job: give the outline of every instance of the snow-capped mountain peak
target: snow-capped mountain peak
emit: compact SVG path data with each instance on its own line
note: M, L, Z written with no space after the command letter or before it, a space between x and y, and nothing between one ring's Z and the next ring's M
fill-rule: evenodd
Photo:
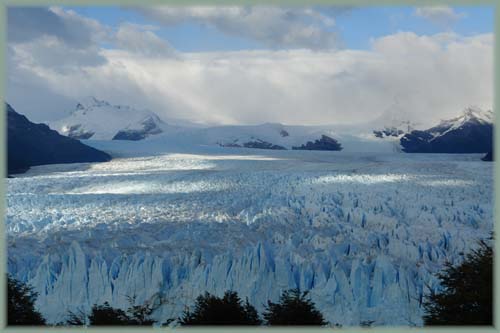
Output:
M451 127L456 128L463 125L468 122L472 121L477 122L483 124L491 124L493 121L493 113L490 109L485 111L476 106L470 106L465 108L459 116L448 120L442 120L438 126L441 127Z
M75 108L68 117L51 123L49 125L64 135L78 139L99 139L103 140L116 139L139 140L152 135L162 133L167 126L158 115L151 111L144 109L137 109L129 106L121 105L114 105L105 100L101 100L93 96L89 96L82 99L76 104Z
M425 153L429 152L436 153L485 153L491 151L493 131L493 112L490 110L484 111L477 107L466 107L457 117L447 120L442 120L438 125L423 131L414 131L401 138L401 143L404 152L414 152Z
M471 106L465 109L464 108L463 114L464 118L468 120L476 120L483 123L492 123L493 121L493 114L492 110L487 110L485 111L479 108L480 107Z

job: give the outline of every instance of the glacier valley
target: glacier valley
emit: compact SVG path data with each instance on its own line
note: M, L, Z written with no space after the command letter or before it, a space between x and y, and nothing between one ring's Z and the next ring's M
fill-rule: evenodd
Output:
M118 157L109 162L40 166L7 180L6 228L8 237L8 270L14 277L31 284L39 294L37 307L50 322L64 321L67 311L89 311L92 305L108 301L112 306L128 308L127 296L136 296L136 302L152 301L159 305L154 317L165 320L177 316L194 304L195 297L206 291L221 295L227 290L235 290L261 311L268 299L276 302L282 290L298 287L310 291L310 296L329 322L358 327L362 321L374 321L374 325L422 326L422 302L429 289L440 289L435 274L448 262L459 263L477 240L488 237L493 228L493 164L480 161L481 154L468 155L293 151L276 151L215 147L169 150L168 145L144 151L134 142L95 142L91 144Z

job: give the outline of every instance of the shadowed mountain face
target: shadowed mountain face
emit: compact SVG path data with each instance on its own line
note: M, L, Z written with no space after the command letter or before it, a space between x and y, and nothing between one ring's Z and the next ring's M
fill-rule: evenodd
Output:
M409 153L486 153L492 150L493 140L493 130L492 115L491 111L484 112L477 109L467 108L461 116L450 120L441 122L439 125L423 131L416 130L403 136L400 141L403 151Z
M292 147L293 150L315 150L334 151L338 151L342 150L342 147L340 143L336 140L332 138L322 134L321 139L313 141L309 141L304 145L302 145L298 147Z
M139 123L139 129L124 129L119 131L111 140L130 140L135 141L142 140L151 135L159 134L163 132L159 125L163 122L156 116L149 116L145 119Z
M103 152L85 145L77 140L63 136L52 130L46 124L35 124L31 122L24 116L18 113L8 104L6 104L7 109L8 127L8 174L25 172L29 167L37 165L65 163L99 162L108 161L112 158L109 155Z

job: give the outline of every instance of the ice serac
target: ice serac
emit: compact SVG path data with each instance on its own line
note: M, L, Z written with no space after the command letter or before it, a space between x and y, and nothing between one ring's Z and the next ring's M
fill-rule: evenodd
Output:
M75 108L68 117L57 121L51 122L50 125L57 129L61 134L77 139L120 140L139 140L168 131L170 126L153 112L148 110L138 109L124 105L113 105L109 102L92 97L87 97L78 102Z
M476 107L469 107L464 110L460 116L449 120L445 120L436 126L423 131L417 130L411 132L403 136L400 141L403 151L409 153L486 153L492 150L493 140L493 114L491 110L484 111Z
M350 258L339 250L330 249L330 257L306 259L299 249L289 246L281 248L271 244L260 243L234 255L229 253L212 255L199 251L168 257L138 252L131 255L120 255L107 261L105 253L95 253L89 249L83 250L75 241L59 254L46 255L33 274L27 280L41 293L37 305L47 317L54 321L64 320L65 310L88 312L93 304L107 302L124 309L129 305L127 296L136 296L138 304L147 300L163 304L155 315L160 320L178 316L186 307L192 306L196 296L206 291L220 295L226 290L237 290L242 297L246 298L262 312L264 300L277 300L281 290L298 287L310 291L313 299L331 322L357 326L361 321L374 320L379 324L420 324L421 311L419 301L422 297L421 282L436 284L427 272L414 267L397 263L383 255L372 259Z
M7 151L8 173L10 174L23 172L32 166L48 164L93 162L99 162L108 161L112 158L108 154L94 148L88 146L74 139L63 136L52 130L46 124L35 124L31 122L24 116L18 113L8 104L6 104L7 112L7 124L8 130Z

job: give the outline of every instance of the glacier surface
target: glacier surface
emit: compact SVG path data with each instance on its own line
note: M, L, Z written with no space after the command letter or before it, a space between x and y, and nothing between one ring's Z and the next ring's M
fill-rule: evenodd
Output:
M93 304L107 301L114 306L128 308L127 296L136 296L136 302L152 301L159 305L154 317L164 320L175 317L193 304L196 297L206 291L220 295L226 290L235 290L262 311L267 299L276 301L282 290L297 287L307 290L328 321L348 326L371 320L376 325L422 325L422 301L429 288L440 289L434 274L447 262L460 262L478 239L488 237L493 228L493 164L480 161L480 155L467 155L278 151L200 147L182 152L156 147L155 154L141 153L136 143L93 142L94 146L121 156L107 163L40 166L7 181L6 227L8 238L8 270L15 277L32 285L39 294L37 308L52 322L63 320L67 311L89 310Z

